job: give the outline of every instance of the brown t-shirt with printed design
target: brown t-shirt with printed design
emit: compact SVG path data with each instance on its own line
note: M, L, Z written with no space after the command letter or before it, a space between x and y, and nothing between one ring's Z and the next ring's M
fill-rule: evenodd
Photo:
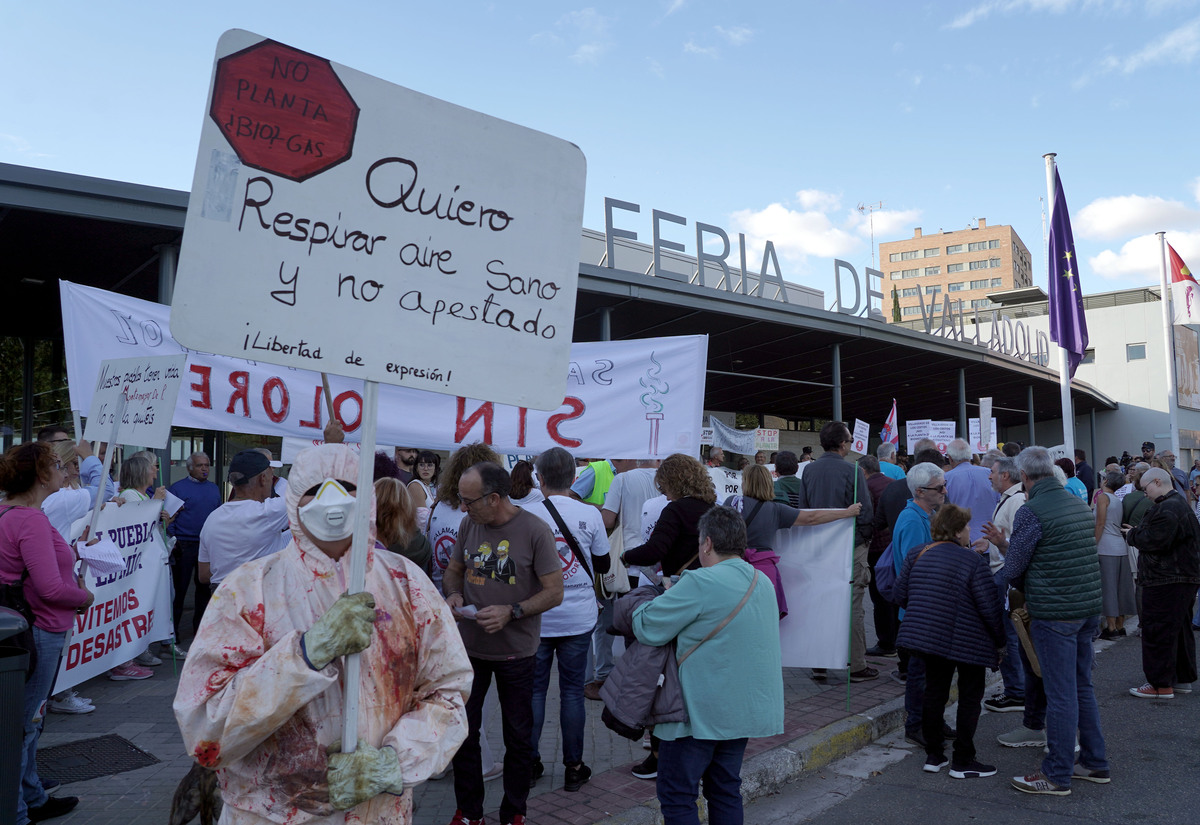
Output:
M561 564L552 532L541 519L523 510L519 510L508 522L496 527L479 524L466 517L462 521L452 556L464 565L463 592L464 604L481 608L493 605L509 605L523 601L541 591L540 576L561 572ZM540 639L541 619L539 614L510 622L495 634L486 633L472 619L460 619L458 623L465 648L470 656L487 660L503 660L529 657L536 653Z

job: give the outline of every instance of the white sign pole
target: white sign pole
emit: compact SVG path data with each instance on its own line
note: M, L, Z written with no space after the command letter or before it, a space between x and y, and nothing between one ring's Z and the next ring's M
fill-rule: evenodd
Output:
M364 591L367 559L370 549L370 503L373 490L374 459L377 423L378 397L378 383L368 379L364 384L362 414L362 425L356 495L360 504L355 509L355 522L350 559L350 579L347 592L352 594ZM357 739L361 662L361 654L357 653L345 657L345 684L342 738L342 751L349 754L356 749Z
M100 478L88 534L89 539L94 536L103 503L103 499L115 450L115 440L124 416L126 405L126 398L123 394L119 399L116 413L113 422L112 429L107 446L105 459L102 470L102 474Z

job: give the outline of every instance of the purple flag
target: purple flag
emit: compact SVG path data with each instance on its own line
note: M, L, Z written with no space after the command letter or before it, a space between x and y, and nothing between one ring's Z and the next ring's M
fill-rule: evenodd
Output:
M1088 345L1088 336L1077 260L1067 205L1057 167L1055 173L1055 195L1049 235L1049 283L1048 287L1050 326L1050 338L1068 352L1069 376L1073 377Z

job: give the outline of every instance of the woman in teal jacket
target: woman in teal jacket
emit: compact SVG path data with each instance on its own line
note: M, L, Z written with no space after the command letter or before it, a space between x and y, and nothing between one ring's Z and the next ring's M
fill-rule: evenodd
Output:
M729 507L713 507L699 521L701 569L686 572L664 594L637 609L632 620L635 636L645 644L660 646L677 639L680 681L689 721L656 725L654 734L661 740L656 790L666 825L692 825L699 823L696 802L701 778L711 825L740 825L743 820L740 770L748 737L769 737L783 732L783 687L777 604L772 585L743 559L746 542L745 524L740 515Z

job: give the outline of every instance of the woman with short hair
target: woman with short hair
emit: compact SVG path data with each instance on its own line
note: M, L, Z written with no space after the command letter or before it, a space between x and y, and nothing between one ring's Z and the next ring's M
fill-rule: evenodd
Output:
M985 669L998 667L998 651L1006 647L1000 599L989 568L988 557L970 549L970 511L945 502L930 523L933 543L909 551L895 584L894 599L906 610L896 642L925 662L925 685L921 721L927 756L923 771L937 773L945 766L943 716L955 671L958 675L958 713L950 776L959 779L993 776L997 768L978 762L973 740L980 714L985 684Z

